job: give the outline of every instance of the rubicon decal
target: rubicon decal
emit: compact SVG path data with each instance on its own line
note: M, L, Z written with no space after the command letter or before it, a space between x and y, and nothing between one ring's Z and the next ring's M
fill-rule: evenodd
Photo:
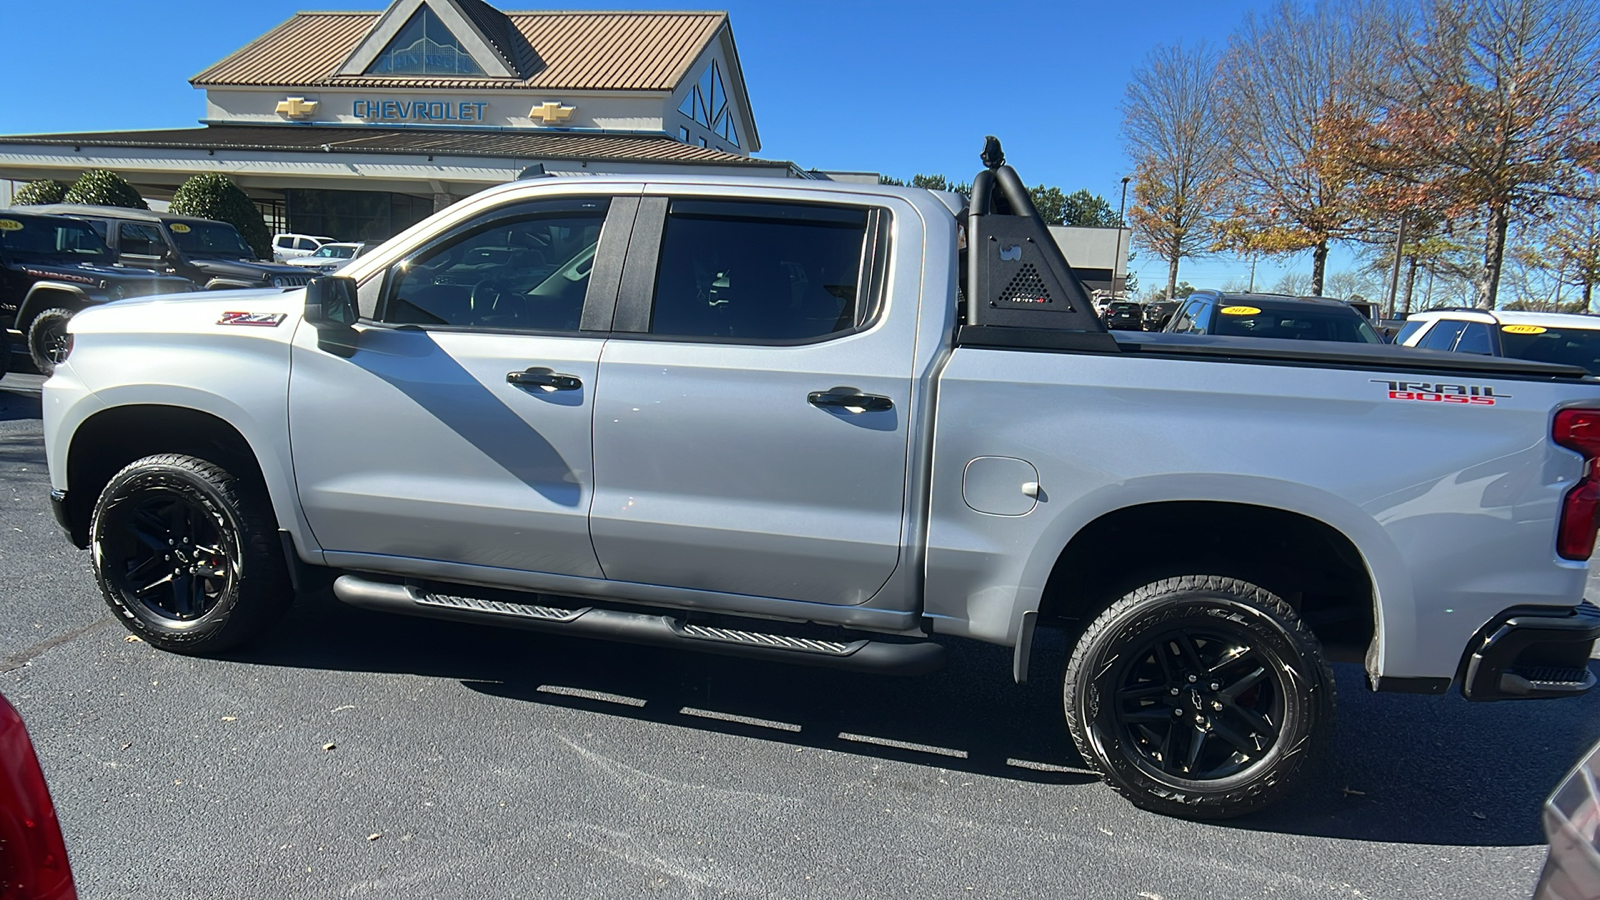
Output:
M286 313L224 312L216 324L225 325L276 327L282 323L286 317Z
M1497 394L1492 386L1463 384L1401 381L1389 381L1373 379L1372 383L1386 385L1389 399L1464 405L1493 406L1500 400L1510 399L1510 395Z

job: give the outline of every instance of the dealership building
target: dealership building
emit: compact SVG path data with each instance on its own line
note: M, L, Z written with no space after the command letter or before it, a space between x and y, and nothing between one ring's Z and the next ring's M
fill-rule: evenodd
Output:
M227 174L255 200L272 228L352 239L384 239L445 206L538 164L551 174L660 173L811 177L789 162L754 158L762 145L726 12L503 12L479 0L398 0L381 12L301 12L191 79L206 94L202 127L161 130L0 136L0 178L20 181L51 178L69 182L88 169L115 170L150 200L166 200L185 179L202 171Z

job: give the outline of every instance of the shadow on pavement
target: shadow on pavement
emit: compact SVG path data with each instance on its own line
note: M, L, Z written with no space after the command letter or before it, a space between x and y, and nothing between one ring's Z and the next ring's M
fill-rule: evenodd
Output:
M921 679L869 676L372 613L343 606L325 592L302 600L270 638L231 655L235 661L286 667L415 674L458 680L473 691L508 699L1040 784L1085 785L1092 782L1061 721L1057 691L1065 647L1059 634L1040 632L1033 664L1034 682L1011 685L1009 649L952 639L948 667ZM1364 841L1473 846L1540 845L1539 808L1550 789L1600 734L1600 697L1550 702L1471 704L1454 695L1443 698L1369 693L1358 667L1339 666L1340 707L1333 758L1320 779L1291 801L1264 813L1221 824L1230 828Z
M8 389L14 387L0 379L0 421L11 421L29 419L40 419L42 415L42 396L35 390L24 390Z

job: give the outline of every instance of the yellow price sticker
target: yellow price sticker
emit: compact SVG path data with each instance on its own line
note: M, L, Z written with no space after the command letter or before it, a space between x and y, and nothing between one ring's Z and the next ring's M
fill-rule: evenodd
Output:
M1501 327L1503 333L1527 335L1535 335L1544 333L1548 330L1544 327L1532 325L1506 325Z
M168 226L172 232L182 234L188 233L191 231L190 227L182 223L172 223Z
M23 223L10 219L0 219L0 231L18 231L24 228Z
M1229 306L1221 309L1220 312L1225 315L1238 316L1245 316L1258 314L1262 311L1258 308L1250 306Z

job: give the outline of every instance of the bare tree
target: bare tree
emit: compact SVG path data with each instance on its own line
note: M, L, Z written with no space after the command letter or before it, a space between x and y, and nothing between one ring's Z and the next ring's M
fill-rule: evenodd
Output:
M1350 147L1354 161L1389 178L1384 182L1396 205L1419 205L1452 217L1480 214L1484 223L1483 263L1476 280L1475 303L1483 308L1495 307L1507 245L1507 229L1514 217L1543 215L1554 198L1594 197L1593 186L1583 175L1600 165L1600 3L1595 0L1433 0L1416 23L1400 5L1389 28L1390 53L1396 64L1394 79L1381 83L1381 108Z
M1135 162L1134 202L1129 214L1137 242L1169 265L1166 298L1173 298L1177 289L1179 260L1205 254L1213 244L1212 225L1221 208L1221 190L1225 169L1225 150L1218 129L1215 101L1216 54L1204 45L1186 51L1181 45L1155 47L1135 74L1126 91L1123 127L1129 155Z
M1312 250L1311 294L1322 295L1330 243L1353 235L1369 215L1358 181L1372 176L1339 153L1342 136L1335 125L1342 117L1363 120L1374 105L1369 87L1379 46L1380 20L1365 2L1337 4L1324 0L1309 5L1283 0L1260 17L1250 12L1232 38L1222 66L1221 106L1232 171L1228 182L1232 213L1227 231L1232 246L1269 254Z

